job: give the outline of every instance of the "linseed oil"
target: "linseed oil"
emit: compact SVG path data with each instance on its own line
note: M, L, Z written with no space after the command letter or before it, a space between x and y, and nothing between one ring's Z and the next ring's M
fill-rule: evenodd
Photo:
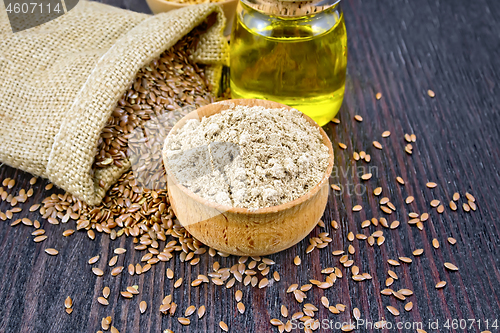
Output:
M273 100L296 108L312 118L321 126L329 122L337 113L343 100L346 74L347 54L347 38L343 14L338 4L312 15L292 16L269 15L240 1L231 38L231 92L233 98L255 98Z

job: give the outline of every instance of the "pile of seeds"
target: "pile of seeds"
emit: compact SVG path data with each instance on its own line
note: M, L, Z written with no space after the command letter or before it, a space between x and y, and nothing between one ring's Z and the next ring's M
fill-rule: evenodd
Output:
M118 256L126 255L126 249L117 247L105 270L94 266L100 259L99 255L89 259L89 270L99 277L109 274L113 276L126 273L131 275L144 274L161 261L168 261L175 257L190 266L196 265L202 260L206 260L206 252L212 257L228 257L227 254L206 247L194 238L178 223L170 208L166 191L142 188L132 170L123 175L115 185L111 187L101 205L92 208L68 194L53 194L40 203L29 207L29 212L38 211L51 225L64 224L76 220L76 229L85 231L90 239L95 239L95 231L107 233L112 240L124 235L132 237L135 250L146 251L140 262L123 267L117 266ZM332 249L327 224L320 220L318 224L319 232L317 237L310 237L305 256L317 250L330 251L338 260L338 266L321 268L321 276L313 276L304 284L294 283L286 287L286 291L299 308L295 313L283 305L269 323L281 332L292 330L292 320L300 320L304 325L304 332L311 332L320 328L320 321L316 317L320 304L304 303L318 289L327 290L346 275L357 282L373 279L369 272L361 272L353 256L359 249L359 242L365 241L371 246L384 247L386 233L395 231L401 224L398 220L389 221L392 213L408 206L408 224L423 230L432 210L441 215L448 205L451 211L457 211L460 206L467 213L477 210L476 199L469 192L461 195L457 192L449 199L433 199L429 204L429 211L415 212L410 208L415 198L411 195L398 205L392 203L390 198L382 195L383 189L379 186L372 193L378 199L380 210L385 217L375 217L360 222L359 230L348 230L346 249ZM191 281L186 280L167 267L166 276L176 289L186 282L195 288L207 283L235 289L234 295L239 313L244 314L247 308L242 301L244 292L237 285L264 288L280 283L281 278L272 259L258 257L239 257L232 267L222 267L218 261L214 262L212 271L201 274ZM411 256L401 255L386 261L390 267L382 280L386 288L381 290L381 294L403 302L400 307L390 305L386 306L388 313L398 317L402 310L411 312L414 307L413 291L405 287L397 274L398 267L410 264L424 254L424 249L413 249ZM33 188L16 190L15 180L6 178L2 181L0 189L0 200L10 203L11 208L5 212L0 212L0 219L12 221L11 226L22 224L35 228L32 234L34 242L44 242L47 238L38 220L33 221L21 215L27 210L21 206L33 193ZM191 325L190 317L196 314L199 319L203 318L207 310L204 305L186 304L177 304L173 295L166 295L161 304L151 304L160 314L174 316L181 325ZM324 295L321 299L321 305L333 314L340 314L348 310L346 305L333 301ZM122 299L132 299L139 294L138 285L131 285L120 292ZM105 286L96 301L104 307L109 304L110 288ZM108 316L101 320L102 330L115 333L119 330L111 325L113 319ZM69 315L73 310L73 300L68 295L63 307ZM453 272L459 269L456 265L446 261L443 265L447 271ZM298 254L291 263L282 263L285 269L287 265L301 265L302 259ZM407 134L401 142L416 143L416 136ZM354 320L361 318L361 311L354 307L351 312ZM435 284L436 289L446 288L447 282L439 279ZM398 176L393 183L403 187L408 182ZM149 305L142 300L137 311L144 313ZM44 250L48 255L57 256L57 249L48 248ZM345 333L355 328L351 323L341 327ZM383 328L387 321L381 320L373 325L377 328ZM224 331L231 330L223 320L218 325ZM427 188L432 192L438 184L428 181ZM432 245L436 250L440 247L439 239L433 238ZM69 238L75 230L67 229L61 234ZM333 231L340 227L333 219L330 223ZM368 182L372 177L366 173L359 178ZM359 155L365 163L371 163L361 151ZM448 244L455 245L458 241L448 236ZM341 186L332 184L333 191L341 191ZM390 132L384 131L381 138L389 138ZM363 207L359 205L353 207L353 211L361 211ZM29 185L34 185L38 179L32 178ZM356 117L357 122L362 122L362 117ZM333 123L340 123L339 119L334 119ZM51 190L50 183L45 189ZM165 333L173 333L168 328ZM450 202L446 206L441 202Z
M128 158L129 141L136 135L144 130L144 124L154 118L158 118L166 112L175 110L188 105L199 106L210 104L213 100L208 83L205 78L204 67L196 64L190 59L191 51L195 50L201 33L206 30L208 24L202 24L168 50L139 71L134 81L121 98L101 134L94 163L94 168L104 168L112 164L121 167L124 160ZM156 178L161 179L161 167L161 156L155 160L155 152L150 152L151 160L145 162L149 171L154 170ZM148 133L150 137L160 141L152 133Z

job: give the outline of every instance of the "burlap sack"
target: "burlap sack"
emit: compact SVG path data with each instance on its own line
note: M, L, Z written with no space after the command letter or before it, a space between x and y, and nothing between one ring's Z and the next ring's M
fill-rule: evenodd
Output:
M122 169L115 166L98 170L92 178L91 170L100 134L117 102L132 81L138 70L172 46L213 12L217 12L217 22L203 34L194 55L194 61L208 65L207 76L214 87L218 87L222 66L227 60L227 43L222 35L225 19L219 7L213 4L204 4L154 16L132 12L93 2L81 1L74 9L57 19L37 27L13 34L4 9L0 9L0 160L9 165L48 179L55 184L91 205L100 203L107 189L131 166L127 162ZM98 184L101 179L108 185L106 189L100 188Z

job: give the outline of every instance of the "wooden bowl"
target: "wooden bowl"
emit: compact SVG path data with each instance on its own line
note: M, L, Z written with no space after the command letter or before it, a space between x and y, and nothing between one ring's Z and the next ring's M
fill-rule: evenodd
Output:
M152 12L156 14L186 7L192 5L187 3L180 3L172 1L164 0L146 0L147 3ZM235 14L237 5L239 0L225 0L217 3L222 9L226 18L226 26L224 31L224 35L227 36L231 33L231 29Z
M167 174L167 186L170 203L179 221L190 234L203 243L220 251L241 256L255 256L266 255L278 252L293 246L307 236L317 224L325 209L329 192L329 179L333 166L333 151L331 143L325 132L309 117L303 115L306 120L320 130L324 143L329 149L328 166L320 182L306 194L292 201L280 205L253 210L217 204L195 194L177 182L166 161L166 146L163 147L163 159ZM188 119L199 119L216 114L235 105L257 106L263 106L267 108L283 108L291 109L291 107L271 101L248 99L238 99L209 104L190 113L183 118L173 127L170 135L175 132L185 124Z

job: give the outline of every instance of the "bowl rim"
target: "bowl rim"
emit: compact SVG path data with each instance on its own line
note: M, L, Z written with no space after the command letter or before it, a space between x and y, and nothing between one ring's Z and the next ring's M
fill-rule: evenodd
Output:
M207 3L220 4L220 5L228 3L240 1L238 0L225 0L217 2L209 2L211 1L200 3L180 3L175 1L167 0L147 0L149 1L153 1L167 4L172 5L175 7L180 7L178 8L185 7L194 5L198 5Z
M164 161L166 147L165 143L170 133L173 133L183 126L188 119L201 119L198 113L198 111L213 105L229 105L234 101L238 101L238 105L255 106L262 106L276 108L296 109L287 105L268 100L252 99L231 99L212 103L201 107L189 113L178 121L171 130L165 139L162 150L162 158L166 173L167 179L167 187L169 178L173 179L176 183L175 185L185 194L194 200L204 205L219 211L222 213L225 212L250 215L254 214L258 215L262 214L275 213L283 211L299 205L307 201L311 198L315 196L329 179L333 168L334 155L331 141L324 130L313 120L308 116L303 113L301 113L305 119L319 129L323 142L329 150L328 165L321 180L310 190L306 193L298 198L279 205L255 209L230 206L216 203L200 196L188 189L178 182ZM219 113L226 109L222 109L213 114ZM262 105L261 102L265 102L266 105Z

